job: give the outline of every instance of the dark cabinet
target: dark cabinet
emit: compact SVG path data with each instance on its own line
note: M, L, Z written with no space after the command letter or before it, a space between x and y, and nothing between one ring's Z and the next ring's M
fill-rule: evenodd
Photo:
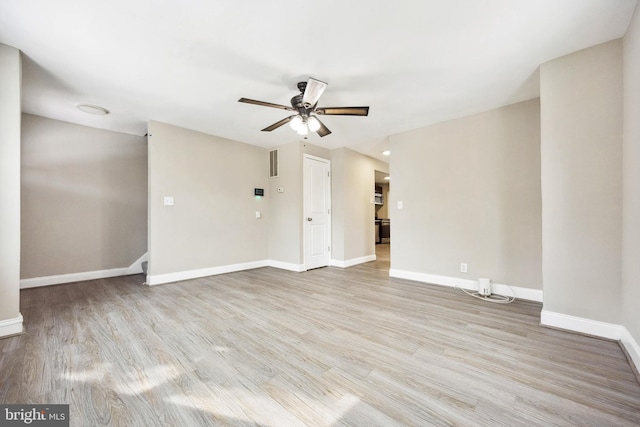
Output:
M376 243L390 243L390 219L379 219L375 221L376 233ZM388 239L385 241L382 239Z

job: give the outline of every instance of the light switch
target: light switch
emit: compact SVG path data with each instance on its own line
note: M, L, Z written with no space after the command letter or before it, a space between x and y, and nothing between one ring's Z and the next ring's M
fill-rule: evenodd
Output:
M261 213L260 211L256 211L255 216L256 214L256 219L260 219L261 217Z
M174 197L170 196L165 196L163 202L164 205L167 206L173 206L174 204Z
M397 204L397 209L401 210L402 208L403 210L403 203L402 201L398 201Z

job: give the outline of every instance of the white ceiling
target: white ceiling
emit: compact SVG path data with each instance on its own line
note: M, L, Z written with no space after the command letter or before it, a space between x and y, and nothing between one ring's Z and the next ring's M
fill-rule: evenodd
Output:
M145 134L147 120L157 120L259 146L272 147L300 139L287 125L269 133L259 130L289 115L286 111L236 102L241 96L286 105L297 92L296 83L312 76L329 84L319 103L319 107L370 105L369 117L324 116L323 121L333 133L325 138L310 134L308 142L329 148L345 146L381 159L391 134L537 97L539 91L537 69L542 62L624 35L637 0L395 0L333 0L313 1L291 0L1 0L0 5L0 42L23 51L23 111L69 122L140 135ZM109 116L91 116L74 108L79 102L100 105L112 111Z

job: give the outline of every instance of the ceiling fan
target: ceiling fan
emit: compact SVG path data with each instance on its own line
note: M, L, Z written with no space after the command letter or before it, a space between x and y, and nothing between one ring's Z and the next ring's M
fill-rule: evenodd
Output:
M296 113L261 130L269 132L282 126L287 123L301 135L306 136L310 131L315 132L321 137L328 135L332 132L318 119L317 115L331 115L364 116L368 115L369 107L328 107L318 108L317 105L319 98L327 87L327 83L311 78L306 82L299 82L297 86L301 93L294 96L291 100L291 107L283 105L260 101L246 98L242 98L237 101L240 102L281 109L294 112Z

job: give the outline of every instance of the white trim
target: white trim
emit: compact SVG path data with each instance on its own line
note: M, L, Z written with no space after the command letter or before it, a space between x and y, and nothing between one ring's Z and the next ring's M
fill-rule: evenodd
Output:
M389 269L389 277L400 278L410 280L432 284L451 287L457 287L475 291L479 288L476 280L465 279L447 276L436 275L424 273L420 273L395 269ZM511 286L502 284L492 283L495 293L508 296L514 296L518 299L522 299L539 302L543 302L543 291L535 289Z
M541 325L590 335L618 341L622 344L632 360L629 362L635 364L636 370L640 370L640 347L628 330L622 325L608 323L569 315L550 311L542 309L541 314Z
M280 269L296 272L301 272L306 271L304 264L297 264L289 263L273 260L268 260L267 263L268 266Z
M632 360L633 364L635 365L636 371L640 372L640 346L635 340L629 331L623 326L622 336L620 340Z
M269 262L265 260L258 261L221 266L200 269L169 273L154 275L147 275L146 284L151 286L187 280L204 277L240 271L263 267L269 266Z
M616 340L621 340L623 332L623 326L574 316L561 313L553 312L543 309L541 312L541 325L568 330L585 334Z
M146 284L151 286L163 284L216 275L264 267L271 267L294 272L302 272L306 271L305 265L290 263L274 260L264 260L259 261L207 268L201 269L147 276ZM344 262L345 267L368 261L375 260L375 255L364 257ZM332 264L337 261L332 259Z
M356 265L376 260L376 254L370 255L343 261L334 259L331 260L330 265L335 267L346 268Z
M276 268L297 272L305 271L304 264L296 264L270 260L263 260L252 262L223 266L157 275L147 276L147 284L153 285L173 282L244 270L269 266ZM142 273L141 263L148 260L148 254L147 252L129 267L58 275L40 277L24 279L20 279L20 288L23 289L76 282L129 275Z
M125 274L142 274L143 272L142 266L142 262L147 261L148 261L148 252L145 252L140 258L132 263L128 268L128 273Z
M0 337L6 337L23 333L23 316L19 312L18 317L10 319L0 321Z
M470 290L477 290L477 286L476 282L472 280L456 278L448 276L443 276L424 273L420 273L402 270L390 269L389 272L389 276L392 277L439 285L453 287L457 286L458 287Z
M20 279L20 288L23 289L46 286L83 281L127 275L133 273L129 273L129 268L117 268L115 269L103 270L65 274L32 278L24 279Z
M30 278L20 280L20 288L23 289L76 282L129 275L135 274L139 274L143 273L141 263L148 260L148 251L128 267L93 271L82 272Z
M514 296L515 298L520 299L537 302L543 302L543 290L522 287L510 286L502 284L492 283L493 292L499 295L510 296Z

